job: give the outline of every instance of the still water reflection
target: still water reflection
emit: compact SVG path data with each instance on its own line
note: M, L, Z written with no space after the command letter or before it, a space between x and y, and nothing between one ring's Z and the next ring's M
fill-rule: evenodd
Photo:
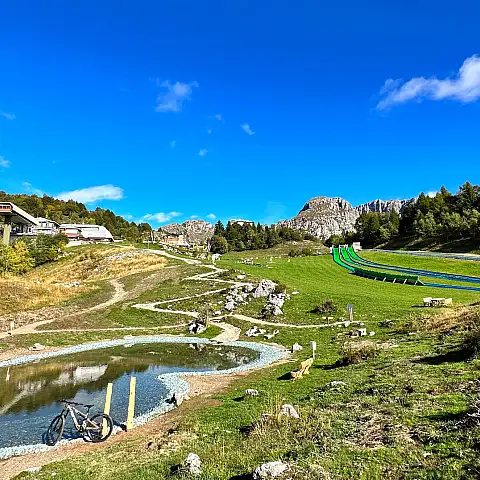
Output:
M173 344L150 343L107 348L62 356L8 368L0 368L0 448L25 444L41 443L44 433L52 419L63 407L57 401L63 398L96 405L91 412L103 411L106 387L109 382L113 383L111 414L115 422L122 423L126 420L130 374L137 376L137 390L135 410L136 416L147 412L158 405L166 395L166 391L157 379L158 375L171 372L190 371L222 370L249 363L257 357L257 353L245 348L198 344ZM72 435L71 422L67 420L66 436Z

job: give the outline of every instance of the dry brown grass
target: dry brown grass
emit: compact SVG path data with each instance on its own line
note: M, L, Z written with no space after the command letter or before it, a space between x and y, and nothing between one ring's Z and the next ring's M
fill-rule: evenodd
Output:
M14 312L30 310L58 304L74 296L91 290L93 287L89 286L85 286L74 289L62 286L58 286L50 284L38 284L32 280L20 277L9 277L5 278L0 278L0 315Z
M0 315L36 309L47 306L53 306L77 296L99 288L94 282L115 278L119 278L138 273L153 271L164 267L167 263L167 259L158 255L149 254L135 249L122 249L114 247L106 247L98 248L94 246L90 248L83 248L78 251L69 252L67 257L53 263L34 269L24 276L0 277ZM81 287L72 287L64 285L73 282L80 282Z
M435 315L429 316L425 316L415 320L412 325L408 325L409 328L413 327L419 330L445 332L454 329L470 329L476 325L480 325L480 306L468 306L455 309L449 309Z

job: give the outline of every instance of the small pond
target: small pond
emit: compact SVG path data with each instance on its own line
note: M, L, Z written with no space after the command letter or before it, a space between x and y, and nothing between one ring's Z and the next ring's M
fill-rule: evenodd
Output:
M86 351L79 353L63 355L14 366L0 368L0 448L42 443L46 429L55 415L61 411L62 405L57 400L66 399L81 403L94 404L92 414L103 411L107 383L113 382L113 393L110 413L115 423L122 424L126 421L130 375L136 376L137 382L135 413L136 417L150 411L167 398L167 391L157 377L164 373L215 371L246 365L260 357L257 352L247 348L201 343L138 343ZM65 430L64 439L78 436L72 427L72 421L68 417Z

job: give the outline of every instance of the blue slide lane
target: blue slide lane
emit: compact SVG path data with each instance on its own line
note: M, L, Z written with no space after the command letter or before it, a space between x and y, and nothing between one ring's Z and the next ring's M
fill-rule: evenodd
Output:
M368 266L376 268L384 268L401 272L433 277L449 280L454 280L475 283L480 283L480 278L460 275L449 274L424 270L398 267L372 262L359 257L354 251L352 256L351 246L349 249L338 249L339 251L340 260L344 263L352 267L358 266L363 267ZM429 283L423 283L423 286L438 288L472 291L480 291L480 287L445 284ZM359 259L360 261L356 260L355 257Z
M363 266L368 266L377 268L397 271L401 272L414 274L422 276L439 278L452 281L459 281L469 283L480 283L480 278L478 277L445 273L441 272L435 272L426 270L409 268L407 267L399 267L378 263L366 260L356 254L352 255L349 250L347 253L351 263Z

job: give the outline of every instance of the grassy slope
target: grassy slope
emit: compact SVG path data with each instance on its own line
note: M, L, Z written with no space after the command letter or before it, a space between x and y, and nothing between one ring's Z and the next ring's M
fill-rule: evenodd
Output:
M271 269L241 265L226 256L221 265L235 267L258 277L276 279L301 292L285 305L286 318L293 323L311 323L319 319L308 310L324 299L332 296L342 305L353 301L357 313L376 334L372 339L379 343L393 342L399 347L382 350L377 358L355 365L340 367L335 366L344 338L344 328L303 330L283 328L275 340L288 346L297 341L307 347L310 339L318 342L318 358L309 376L294 383L280 379L293 368L288 364L254 373L236 383L231 391L218 397L222 405L189 412L178 431L186 440L179 449L174 438L156 439L154 450L144 448L148 440L141 438L106 447L103 451L48 466L37 476L48 479L53 471L58 479L111 478L113 468L116 479L149 479L170 478L170 466L181 462L189 451L199 453L205 466L201 479L218 480L251 478L245 475L261 462L281 459L292 464L295 479L467 479L479 478L480 470L478 454L480 433L478 428L458 428L456 421L464 416L472 397L478 396L479 361L466 361L458 349L464 334L461 327L466 320L458 317L459 331L424 331L425 322L411 320L425 310L412 308L424 295L424 288L384 284L351 276L326 257L274 260ZM241 430L241 426L249 425L265 412L274 413L283 402L294 403L301 415L300 421L274 421L247 437ZM244 388L259 388L261 397L240 401ZM479 295L462 293L454 297L455 303L472 303ZM344 380L348 386L338 390L327 388L326 384L333 380ZM392 327L380 327L378 322L386 318L396 319ZM307 349L296 355L297 361L309 356ZM251 307L254 314L262 307L259 303ZM269 257L268 252L254 252L259 256ZM248 323L232 321L245 329ZM421 260L416 264L425 269L425 263ZM433 296L440 292L428 291Z

